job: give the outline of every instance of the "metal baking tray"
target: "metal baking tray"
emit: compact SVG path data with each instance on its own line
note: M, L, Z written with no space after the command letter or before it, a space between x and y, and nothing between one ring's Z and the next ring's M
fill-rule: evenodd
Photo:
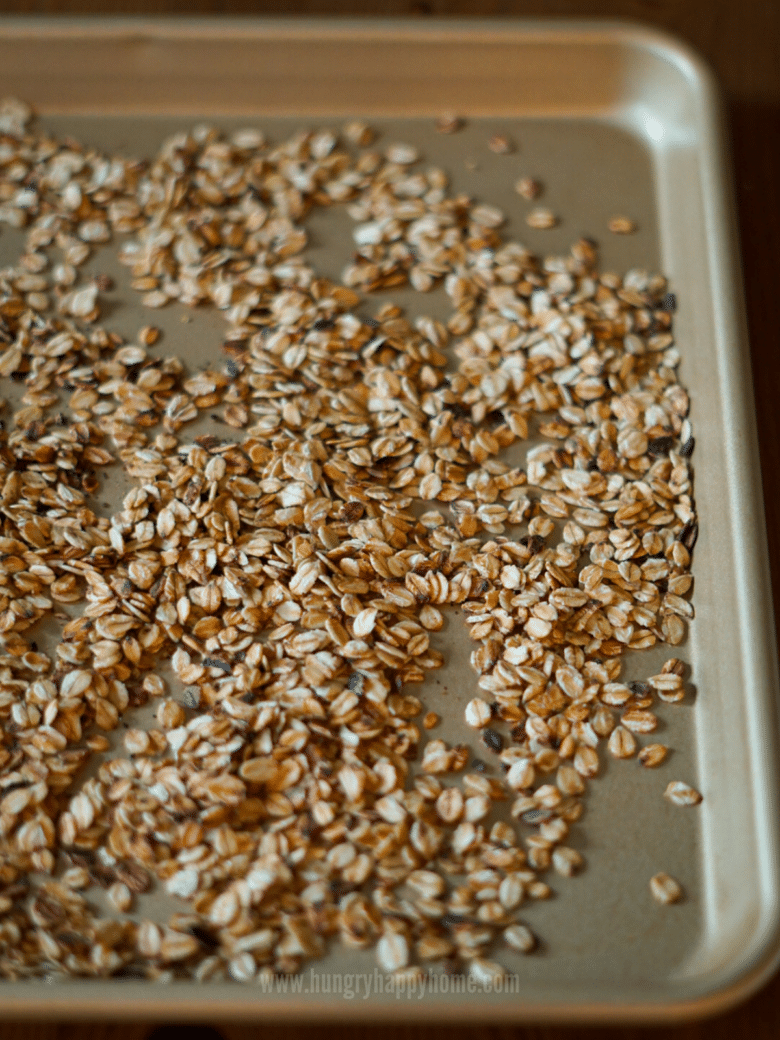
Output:
M307 964L301 989L263 993L254 985L96 981L0 983L1 1017L203 1018L641 1021L660 1022L720 1012L755 990L777 965L779 938L777 675L760 479L736 240L720 103L710 74L697 57L674 40L642 27L606 22L45 21L5 19L0 26L2 93L32 101L46 126L102 147L148 155L167 133L204 120L227 127L255 123L276 139L300 126L337 126L347 117L365 117L390 139L408 140L450 173L455 187L502 207L510 216L509 233L542 254L564 252L583 233L599 239L602 267L622 271L635 266L665 272L680 303L674 324L697 437L695 489L701 531L694 564L696 616L685 651L696 695L664 711L662 740L675 750L662 770L643 770L633 762L614 762L588 792L586 817L571 841L585 853L588 868L575 880L560 879L554 900L525 907L523 917L544 940L537 955L505 961L520 977L514 992L394 993L359 985L351 999L343 992L316 992ZM447 666L420 695L446 716L444 734L461 737L462 705L471 695L467 649L450 626ZM184 325L180 308L150 315L165 331L165 352L183 355L194 365L218 354L220 318L199 312ZM326 274L337 275L349 254L350 230L319 215L312 219L313 260ZM552 232L528 229L512 184L522 174L537 176L547 185L544 202L563 218ZM315 973L374 975L374 955L335 951L313 966ZM648 878L661 869L681 879L688 897L679 907L659 907L649 898ZM660 797L668 780L681 777L701 789L706 800L697 810L677 810ZM118 288L109 326L130 334L151 317ZM434 134L433 118L454 111L468 120L461 134ZM639 223L635 236L609 235L606 221L623 212ZM519 146L511 156L494 155L485 144L495 132L506 132ZM126 275L103 250L95 268L127 282ZM417 294L387 292L403 306L421 307ZM13 241L2 231L0 262L7 262ZM665 657L660 651L642 656L642 670Z

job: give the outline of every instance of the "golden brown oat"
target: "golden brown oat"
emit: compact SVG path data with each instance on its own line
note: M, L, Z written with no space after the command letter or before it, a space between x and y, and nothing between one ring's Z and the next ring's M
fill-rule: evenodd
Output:
M502 134L495 134L489 139L488 146L490 150L497 154L507 154L513 152L515 149L513 142L506 136Z
M535 229L550 229L556 226L558 222L558 218L549 209L538 208L531 211L526 217L526 223L531 227Z
M668 874L662 872L653 876L650 880L650 888L654 899L658 902L666 905L680 901L683 894L680 884Z
M699 804L703 799L701 794L693 788L681 781L671 781L668 785L664 793L664 797L675 805L680 806L690 806Z
M464 120L453 113L444 113L436 120L435 125L436 130L440 133L447 134L452 134L463 128Z
M630 234L636 231L636 226L635 222L624 216L616 216L609 219L608 225L610 232L617 234Z
M649 768L655 768L663 763L667 757L668 751L667 747L661 744L648 744L640 752L638 758L642 765Z

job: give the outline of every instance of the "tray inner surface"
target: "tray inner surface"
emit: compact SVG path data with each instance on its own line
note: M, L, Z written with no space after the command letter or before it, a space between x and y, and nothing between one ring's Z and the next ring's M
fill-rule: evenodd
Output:
M556 895L549 902L525 903L518 914L541 938L541 950L531 957L495 954L529 984L656 983L685 974L685 965L702 940L705 928L700 811L674 808L661 797L668 780L679 778L700 787L694 741L697 624L694 620L690 646L632 653L624 660L623 679L643 679L657 672L664 660L678 652L693 664L692 685L682 705L660 705L658 733L639 742L661 741L674 749L661 770L644 770L636 760L611 760L602 744L603 774L589 785L584 818L573 827L568 843L584 853L587 868L575 880L549 876ZM377 148L398 140L418 145L422 166L438 164L450 175L452 188L501 207L509 219L504 235L544 255L564 252L582 234L598 241L602 270L661 269L653 156L645 140L601 119L549 119L470 118L463 130L450 136L436 133L431 119L367 118L379 132ZM112 275L116 283L101 323L132 340L142 324L156 324L165 331L152 353L180 356L192 370L208 362L220 365L223 321L218 312L172 305L159 312L142 308L129 285L129 270L115 261L116 241L100 248L86 270ZM414 691L445 719L430 736L471 743L476 754L484 750L463 722L463 706L476 692L476 677L467 660L471 645L458 612L451 612L437 645L446 653L447 665ZM97 148L150 158L164 137L200 121L186 116L53 115L42 118L43 126ZM352 221L341 206L315 210L307 222L311 243L306 255L318 271L336 280L353 251ZM280 141L302 127L339 126L342 119L261 116L236 118L210 115L207 122L224 130L259 125L271 141ZM360 310L370 316L383 301L397 302L411 315L446 316L449 302L441 290L425 295L404 289L368 295ZM548 231L529 229L523 219L531 206L512 189L516 178L526 175L540 179L546 188L538 202L560 216L559 226ZM650 897L648 878L662 869L680 880L687 894L683 904L659 908ZM374 957L337 950L308 970L374 972ZM110 476L98 497L106 514L116 507L127 485ZM138 901L140 913L167 917L175 901L151 895ZM620 237L606 230L610 216L627 215L638 223L638 233ZM21 236L5 229L0 234L0 264L13 262ZM496 155L487 148L488 138L502 132L517 145L510 155Z

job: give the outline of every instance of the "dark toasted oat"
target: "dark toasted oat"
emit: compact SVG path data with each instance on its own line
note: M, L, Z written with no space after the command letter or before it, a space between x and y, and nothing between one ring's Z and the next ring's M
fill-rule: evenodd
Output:
M482 732L482 737L483 741L490 750L496 753L500 752L503 747L503 739L498 732L490 728L485 728Z
M658 437L649 441L648 446L648 454L655 457L662 457L668 455L674 443L674 439L670 437Z

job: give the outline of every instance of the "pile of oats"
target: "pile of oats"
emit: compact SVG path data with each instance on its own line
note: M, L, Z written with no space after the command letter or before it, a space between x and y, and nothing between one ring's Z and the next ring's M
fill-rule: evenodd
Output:
M152 162L116 158L39 131L24 104L7 101L0 109L0 221L24 232L25 247L15 266L0 271L0 374L8 391L0 448L0 653L0 975L210 979L296 972L333 938L351 948L375 948L380 966L404 979L436 962L494 980L502 947L529 953L536 939L515 914L524 901L550 896L549 871L568 878L583 861L565 842L604 754L660 766L666 748L641 742L656 729L656 706L684 697L684 668L675 657L647 681L626 681L620 661L627 650L682 642L692 614L690 560L697 529L691 491L689 401L679 382L666 281L642 271L600 275L593 245L579 240L568 256L540 258L501 237L502 212L449 191L447 174L425 166L409 145L376 146L368 125L301 133L272 145L255 129L227 135L203 126L166 141ZM158 334L150 324L130 343L100 326L106 282L81 271L96 248L117 249L146 307L209 305L225 315L223 352L206 371L188 372L186 360L152 353ZM444 663L435 636L456 603L473 643L474 689L457 746L435 737L436 716L408 689ZM340 206L354 222L355 253L337 285L318 275L306 260L306 215L318 206ZM409 284L422 293L442 287L451 305L449 320L410 319L388 301L370 319L358 315L363 293ZM105 467L121 468L132 486L118 512L102 517L96 503ZM143 910L147 892L167 893L175 910L164 922ZM217 413L226 436L187 434L202 414ZM474 768L469 742L480 740L496 769ZM522 467L507 462L506 448L534 437ZM676 782L668 796L689 805L696 792ZM152 726L133 724L144 704L154 711ZM49 654L36 644L43 630L56 633ZM677 898L655 878L656 898Z

